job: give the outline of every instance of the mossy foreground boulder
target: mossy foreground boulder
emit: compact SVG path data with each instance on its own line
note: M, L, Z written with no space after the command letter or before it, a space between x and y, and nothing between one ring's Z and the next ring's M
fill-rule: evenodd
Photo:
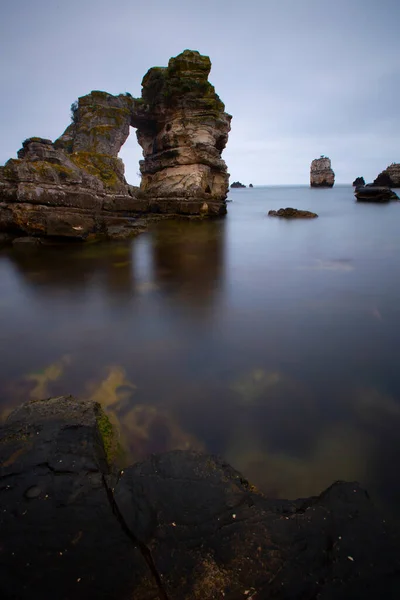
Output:
M143 221L139 216L151 213L198 215L218 215L226 213L226 197L228 189L228 174L221 153L227 142L231 116L224 113L224 106L208 79L211 64L210 59L194 51L185 50L181 55L170 60L168 67L150 69L143 79L142 98L134 99L129 94L114 96L102 91L93 91L72 106L72 122L55 142L38 137L25 139L16 159L10 159L0 170L0 231L17 235L21 234L86 239L94 236L123 237L141 229ZM144 159L140 165L142 176L140 191L127 183L124 176L124 165L117 155L129 134L130 126L136 127L138 140L143 149Z
M221 459L194 452L176 451L152 456L121 471L115 468L115 432L98 404L68 397L26 403L11 414L0 432L0 598L30 600L38 598L76 599L199 600L254 598L262 600L347 599L397 598L400 584L400 550L398 530L374 508L369 497L357 483L335 483L318 497L293 501L266 499L238 472Z

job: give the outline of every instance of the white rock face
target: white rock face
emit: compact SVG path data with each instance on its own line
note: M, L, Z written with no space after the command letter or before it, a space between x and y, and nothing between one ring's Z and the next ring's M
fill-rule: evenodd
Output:
M327 157L320 157L322 158L312 160L310 171L310 187L333 187L335 179L335 174L331 167L331 160Z

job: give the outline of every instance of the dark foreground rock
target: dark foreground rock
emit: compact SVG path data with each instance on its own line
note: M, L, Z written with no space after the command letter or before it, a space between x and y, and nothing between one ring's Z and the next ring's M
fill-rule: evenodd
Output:
M234 182L229 186L232 188L246 188L246 185L245 185L238 181Z
M352 182L353 187L364 186L365 186L365 181L363 177L358 177Z
M399 200L398 195L388 187L379 186L371 185L360 187L356 187L355 194L357 201L382 203L387 202L391 200Z
M177 451L159 455L114 474L109 470L117 449L110 424L97 404L63 397L27 404L11 414L1 432L0 453L1 467L0 490L0 598L31 599L36 598L146 600L236 599L240 598L310 600L397 598L400 588L400 554L398 534L374 508L367 494L355 483L336 483L317 497L293 501L267 499L255 490L243 476L222 460L197 453Z
M270 210L268 213L269 216L288 218L315 218L319 216L317 214L310 211L296 209L288 207L289 208L282 208L278 210Z

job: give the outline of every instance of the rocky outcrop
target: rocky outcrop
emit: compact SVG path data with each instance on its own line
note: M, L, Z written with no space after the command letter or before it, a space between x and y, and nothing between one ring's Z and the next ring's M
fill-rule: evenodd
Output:
M93 91L72 106L72 122L56 141L39 138L29 138L24 142L17 159L11 159L0 170L0 231L19 235L48 236L87 239L93 236L123 237L144 229L140 215L154 213L196 215L219 215L225 213L228 187L228 173L221 155L227 141L231 117L224 112L224 106L208 79L211 64L210 59L194 51L187 50L170 60L168 68L151 68L143 80L142 98L135 99L128 94L116 96L100 91ZM130 125L136 127L138 140L143 149L144 159L140 164L142 178L140 190L127 184L124 175L124 165L117 155L129 134Z
M354 187L361 186L365 186L365 181L363 177L357 177L353 182L352 184Z
M310 187L333 187L335 179L335 174L331 167L331 160L327 157L322 156L318 159L314 159L311 164L310 173Z
M207 79L212 65L209 58L191 50L185 50L181 55L170 59L168 67L155 67L149 70L142 82L142 97L133 114L132 125L137 127L137 139L143 150L144 160L139 163L142 176L140 195L146 210L154 205L158 211L169 213L225 215L229 175L221 154L227 142L230 129L231 116L224 112L224 105Z
M249 188L253 188L254 187L252 183L250 183L249 186Z
M387 202L391 200L399 200L398 195L388 187L371 185L360 187L356 187L355 194L357 201L370 202L375 202L382 203Z
M288 218L315 218L319 216L317 214L310 211L296 209L288 207L289 208L282 208L278 210L270 210L268 213L269 216Z
M244 188L247 186L238 181L235 182L234 182L229 186L232 188Z
M359 599L396 598L400 583L400 550L398 530L374 508L368 495L357 483L335 483L318 497L292 501L267 499L238 472L221 459L194 452L175 451L151 456L143 462L117 471L118 443L111 424L98 404L68 397L26 403L11 414L0 432L0 523L1 537L0 592L2 598L109 599L169 600L259 598L265 600L318 598L325 600L336 598Z
M400 188L400 163L393 163L388 166L385 170L380 173L374 181L374 185L381 186L386 186L392 188Z

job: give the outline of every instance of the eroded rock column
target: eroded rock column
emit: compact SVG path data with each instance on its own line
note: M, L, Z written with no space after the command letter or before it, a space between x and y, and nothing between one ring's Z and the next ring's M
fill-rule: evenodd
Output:
M227 142L231 118L224 110L224 105L207 79L212 65L208 57L200 55L197 51L185 50L182 54L170 59L168 67L154 67L149 70L142 81L142 98L135 103L131 124L137 128L137 138L143 150L144 159L139 163L142 176L141 197L148 203L150 210L169 213L225 215L229 173L221 154Z

